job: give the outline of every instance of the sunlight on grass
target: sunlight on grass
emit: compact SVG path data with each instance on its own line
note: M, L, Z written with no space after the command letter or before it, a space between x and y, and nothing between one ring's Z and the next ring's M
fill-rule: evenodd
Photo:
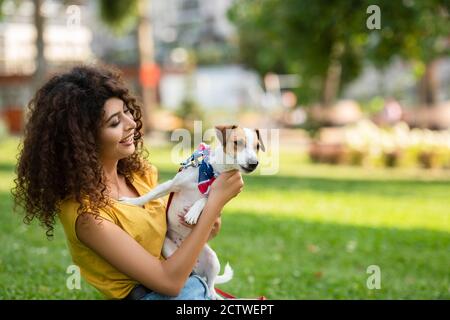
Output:
M380 196L365 195L358 198L353 195L339 194L332 194L326 195L310 191L301 192L301 194L292 193L274 194L274 190L268 190L264 192L258 192L258 199L254 198L254 193L243 193L239 198L231 202L225 210L232 214L239 214L245 212L257 215L269 215L275 217L294 217L305 221L334 223L358 226L385 227L408 229L425 229L450 232L449 215L446 211L450 203L445 199L438 203L434 201L425 199L418 199L407 201L387 198Z

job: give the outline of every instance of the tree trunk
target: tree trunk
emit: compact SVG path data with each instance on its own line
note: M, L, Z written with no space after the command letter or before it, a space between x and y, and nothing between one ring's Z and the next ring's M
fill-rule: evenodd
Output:
M138 32L137 36L139 56L139 69L141 73L150 68L148 67L154 65L154 47L151 22L149 16L149 1L145 0L138 0L138 12L139 16L138 21ZM156 87L143 82L141 78L140 84L141 88L143 107L142 114L143 112L143 124L144 132L150 132L154 127L154 113L156 105Z
M437 74L437 70L438 60L434 60L428 63L427 63L425 72L419 84L419 99L421 104L430 107L437 103L437 97L439 85Z
M332 49L330 56L330 61L327 72L324 82L322 96L322 104L324 107L328 107L332 106L336 99L339 89L341 76L342 66L340 60L344 51L344 46L340 43L335 43Z
M41 7L43 0L34 0L34 22L36 30L36 42L37 54L35 62L36 66L32 81L33 91L37 90L44 80L47 72L47 64L44 53L45 46L44 39L45 18L41 15Z

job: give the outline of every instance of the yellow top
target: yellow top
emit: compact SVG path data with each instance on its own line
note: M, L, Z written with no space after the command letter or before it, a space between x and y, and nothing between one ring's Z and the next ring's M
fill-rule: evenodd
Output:
M101 292L108 298L119 299L126 297L131 289L138 283L119 271L78 240L76 235L75 228L79 203L72 199L66 199L61 204L59 218L64 228L68 245L73 261L80 269L81 274L87 281ZM101 209L98 214L103 218L117 225L129 234L144 248L151 254L159 259L163 259L161 252L167 228L165 211L166 203L164 199L156 199L145 204L144 208L126 204L113 200L113 206ZM157 169L152 165L143 176L133 174L134 180L132 184L140 195L147 193L157 185Z

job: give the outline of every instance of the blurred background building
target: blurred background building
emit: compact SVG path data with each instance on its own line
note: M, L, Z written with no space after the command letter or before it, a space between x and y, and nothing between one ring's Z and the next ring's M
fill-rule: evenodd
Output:
M34 12L35 4L31 1L3 1L1 8L2 19L0 23L0 107L11 133L19 133L23 126L23 110L33 94L32 76L37 71L37 53L36 42L37 34L34 19ZM66 13L67 7L55 1L43 1L41 10L42 18L46 20L46 28L43 36L45 60L51 72L61 71L72 65L94 59L91 48L92 32L88 27L81 25L74 27L68 27Z
M244 125L281 128L286 137L310 137L310 142L329 135L319 133L328 128L342 129L368 119L380 127L392 127L401 122L412 128L447 130L450 126L450 62L449 7L444 1L433 0L428 5L407 1L377 1L383 16L379 30L370 30L367 26L368 13L362 1L357 8L349 8L343 1L327 7L301 0L290 2L270 0L257 1L209 0L144 0L110 1L2 0L0 4L0 106L4 124L10 133L20 134L23 129L25 107L35 90L51 75L77 64L101 62L114 65L122 70L129 85L143 103L147 132L169 132L178 127L192 127L193 120L202 120L209 124L221 122L238 122ZM351 24L345 23L338 17L345 17ZM320 145L327 145L327 141L321 141Z

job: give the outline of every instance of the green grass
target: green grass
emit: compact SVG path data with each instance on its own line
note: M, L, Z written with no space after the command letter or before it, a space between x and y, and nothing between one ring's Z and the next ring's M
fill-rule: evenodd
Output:
M211 242L222 263L229 261L235 272L234 280L219 287L241 297L264 295L272 299L450 299L450 196L450 173L446 171L427 171L415 169L368 169L308 164L301 153L290 150L282 150L279 162L280 171L277 175L264 176L256 173L245 177L245 190L223 210L223 224L221 234ZM9 193L12 183L17 140L11 139L0 143L0 286L0 299L102 299L101 295L83 281L80 290L68 290L66 286L66 269L71 263L62 230L58 224L53 242L46 240L43 229L36 224L29 226L22 224L20 216L12 213L12 201ZM170 161L170 149L150 150L150 158L160 170L160 182L170 178L178 167ZM371 265L378 265L381 270L381 290L369 290L365 284L369 276L366 269Z

